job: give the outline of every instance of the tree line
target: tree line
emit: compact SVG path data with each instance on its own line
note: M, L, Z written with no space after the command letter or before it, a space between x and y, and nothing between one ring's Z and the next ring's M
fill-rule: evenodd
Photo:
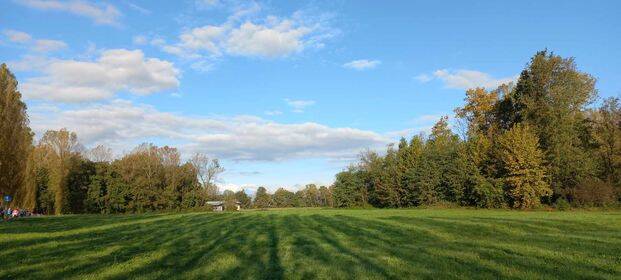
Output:
M185 209L205 206L205 201L222 199L213 180L223 171L217 159L211 159L199 153L186 162L182 162L180 154L176 148L166 146L160 147L148 143L140 145L120 158L112 161L112 150L101 145L87 151L78 143L76 134L63 129L57 131L51 130L46 132L37 144L31 147L22 185L13 191L15 205L38 213L49 214L84 213L119 213Z
M208 207L207 201L224 201L226 209L235 209L234 204L239 202L243 208L302 207L332 206L331 192L324 186L309 185L295 193L281 188L272 195L263 187L258 188L254 200L243 190L235 192L229 190L219 191L215 181L224 170L219 161L200 153L195 154L189 159L183 162L178 149L169 146L159 147L149 143L142 144L115 160L112 149L101 145L88 150L79 143L77 133L63 129L46 131L37 142L29 125L26 105L17 89L17 80L3 63L0 67L0 162L0 194L11 196L12 200L9 205L44 214L91 213L126 213Z
M219 192L215 183L217 176L224 171L217 159L212 159L203 154L198 153L185 162L181 160L181 155L177 149L169 146L160 147L147 143L140 145L128 153L117 159L113 159L113 150L104 146L98 146L92 149L85 149L79 142L76 133L63 129L46 131L38 141L34 141L34 135L29 126L27 108L17 87L17 81L6 65L1 64L0 72L0 195L12 197L8 205L46 214L85 213L119 213L182 209L202 207L207 200L218 200L223 198L223 194ZM243 190L233 194L241 200L250 200Z
M443 204L483 207L535 208L543 205L570 206L605 206L618 204L621 198L621 106L618 98L599 99L594 77L578 70L573 58L563 58L546 50L535 54L520 75L516 83L502 85L495 89L475 88L466 91L465 104L455 110L457 125L452 130L446 116L435 124L428 135L417 135L408 140L402 138L397 145L389 145L385 153L370 151L363 152L358 162L337 175L332 189L334 205L338 207L366 206L383 207L407 207ZM600 100L602 105L594 106Z
M16 80L4 63L0 68L0 194L13 196L12 205L42 213L54 214L75 213L120 213L183 209L203 207L208 200L222 200L229 204L240 202L243 208L298 207L410 207L445 204L490 208L507 207L526 209L543 205L606 206L617 204L621 201L621 106L619 98L599 99L594 77L578 70L573 58L563 58L547 51L540 51L533 56L515 83L506 84L494 89L476 88L467 90L464 105L455 109L456 126L451 128L448 117L441 118L433 127L428 135L420 134L408 139L402 138L397 145L392 144L382 153L369 150L361 153L359 161L336 175L334 184L328 187L311 184L296 192L280 188L270 195L264 187L258 188L253 200L244 190L219 192L215 180L224 170L217 160L199 153L184 162L176 148L145 143L115 160L112 150L103 146L87 149L80 145L76 134L65 129L48 131L36 142L29 125L26 105L21 99Z
M263 187L259 187L256 192L253 202L253 206L256 208L277 208L300 207L333 207L332 193L330 188L323 186L318 187L314 184L307 184L304 188L294 192L283 188L279 188L272 194L268 193L267 189Z

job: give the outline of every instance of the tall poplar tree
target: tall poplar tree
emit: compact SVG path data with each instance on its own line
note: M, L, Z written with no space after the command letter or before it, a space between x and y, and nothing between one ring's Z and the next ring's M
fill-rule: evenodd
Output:
M17 89L18 82L5 64L0 65L0 193L14 196L26 183L26 176L28 159L32 146L32 133L29 127L29 122L26 110L28 106L21 100L22 96Z
M68 176L74 162L73 157L77 156L81 148L75 132L71 132L63 128L57 131L51 130L47 131L39 143L49 151L47 161L51 175L51 188L54 193L54 211L56 215L65 213L70 210L68 185Z

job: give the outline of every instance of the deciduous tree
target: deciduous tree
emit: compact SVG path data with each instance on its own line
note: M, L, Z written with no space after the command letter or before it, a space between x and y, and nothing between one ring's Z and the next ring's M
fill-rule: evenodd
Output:
M26 177L28 160L32 147L32 133L29 127L29 122L26 110L26 105L21 99L21 94L17 89L18 82L5 64L1 64L0 67L0 194L10 195L15 196L19 189L26 187L27 182ZM25 198L21 198L17 197L17 202ZM24 196L25 197L27 190L23 190Z
M540 204L542 197L551 195L552 191L549 185L546 181L546 170L544 164L543 153L539 148L538 138L528 125L518 124L511 129L500 136L497 142L496 152L500 166L500 175L503 180L508 191L507 193L514 208L533 208Z

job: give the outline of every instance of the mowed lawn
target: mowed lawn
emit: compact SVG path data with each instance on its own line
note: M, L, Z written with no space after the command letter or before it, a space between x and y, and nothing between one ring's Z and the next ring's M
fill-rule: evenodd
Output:
M28 218L8 223L0 223L0 279L7 279L321 279L338 279L429 278L440 279L473 278L494 279L498 278L543 279L621 279L621 212L527 212L500 210L429 209L409 210L366 210L292 209L291 210L247 211L235 213L200 213L121 215L81 215Z

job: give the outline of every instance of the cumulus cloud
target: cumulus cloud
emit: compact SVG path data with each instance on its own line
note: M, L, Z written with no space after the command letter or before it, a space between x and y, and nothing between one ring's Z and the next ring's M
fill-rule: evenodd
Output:
M179 48L179 51L173 51L172 53L177 55L181 52L193 53L199 51L206 51L212 54L219 55L220 53L220 42L226 31L226 27L222 26L216 26L209 25L192 29L183 33L179 37L180 43L176 46L170 46L168 50Z
M166 52L188 59L200 59L220 57L224 55L269 58L275 58L284 57L301 52L308 48L319 48L323 46L323 41L333 36L336 32L328 27L327 21L324 17L314 18L302 12L297 12L288 17L267 16L261 19L255 15L262 9L257 3L237 9L221 24L206 25L185 30L178 37L177 42L169 43L160 38L155 38L151 43Z
M21 90L25 97L31 99L42 99L63 102L82 102L99 100L109 98L118 92L125 91L138 95L147 95L157 92L177 88L179 84L179 72L172 63L155 58L145 58L143 52L139 50L112 49L104 51L96 61L59 60L52 60L42 67L42 76L28 78L21 86Z
M225 45L226 50L232 54L246 56L257 56L273 58L283 56L302 51L305 44L303 38L313 30L310 27L302 26L292 20L286 19L282 20L275 17L269 17L266 24L262 25L246 22L239 27L231 31Z
M304 112L305 108L306 108L315 104L316 102L312 100L297 100L285 99L285 102L291 107L293 112L297 113L301 113Z
M68 1L44 0L21 0L15 2L31 8L42 10L47 10L62 11L92 19L96 24L114 25L118 25L118 19L121 15L117 8L110 4L97 4L78 0Z
M422 74L415 77L418 81L425 83L435 79L442 81L447 88L461 89L465 89L478 87L491 88L495 88L501 85L516 81L518 76L499 78L493 78L490 74L473 70L460 70L452 71L444 69L440 69L432 73L432 75Z
M71 110L57 111L33 108L30 113L32 127L39 135L48 129L57 129L64 127L77 132L82 142L87 145L105 144L117 150L129 150L132 145L155 139L162 139L167 143L175 143L184 152L190 154L197 151L208 153L221 159L236 160L259 160L270 161L314 157L343 158L354 157L362 148L383 146L390 140L375 132L349 128L336 128L314 123L283 124L251 116L219 117L191 117L159 111L149 105L135 105L128 101L116 100L105 104L94 104Z
M354 60L347 63L343 64L343 67L356 70L365 70L372 69L378 66L381 62L382 61L376 60L372 60L362 59L360 60Z

